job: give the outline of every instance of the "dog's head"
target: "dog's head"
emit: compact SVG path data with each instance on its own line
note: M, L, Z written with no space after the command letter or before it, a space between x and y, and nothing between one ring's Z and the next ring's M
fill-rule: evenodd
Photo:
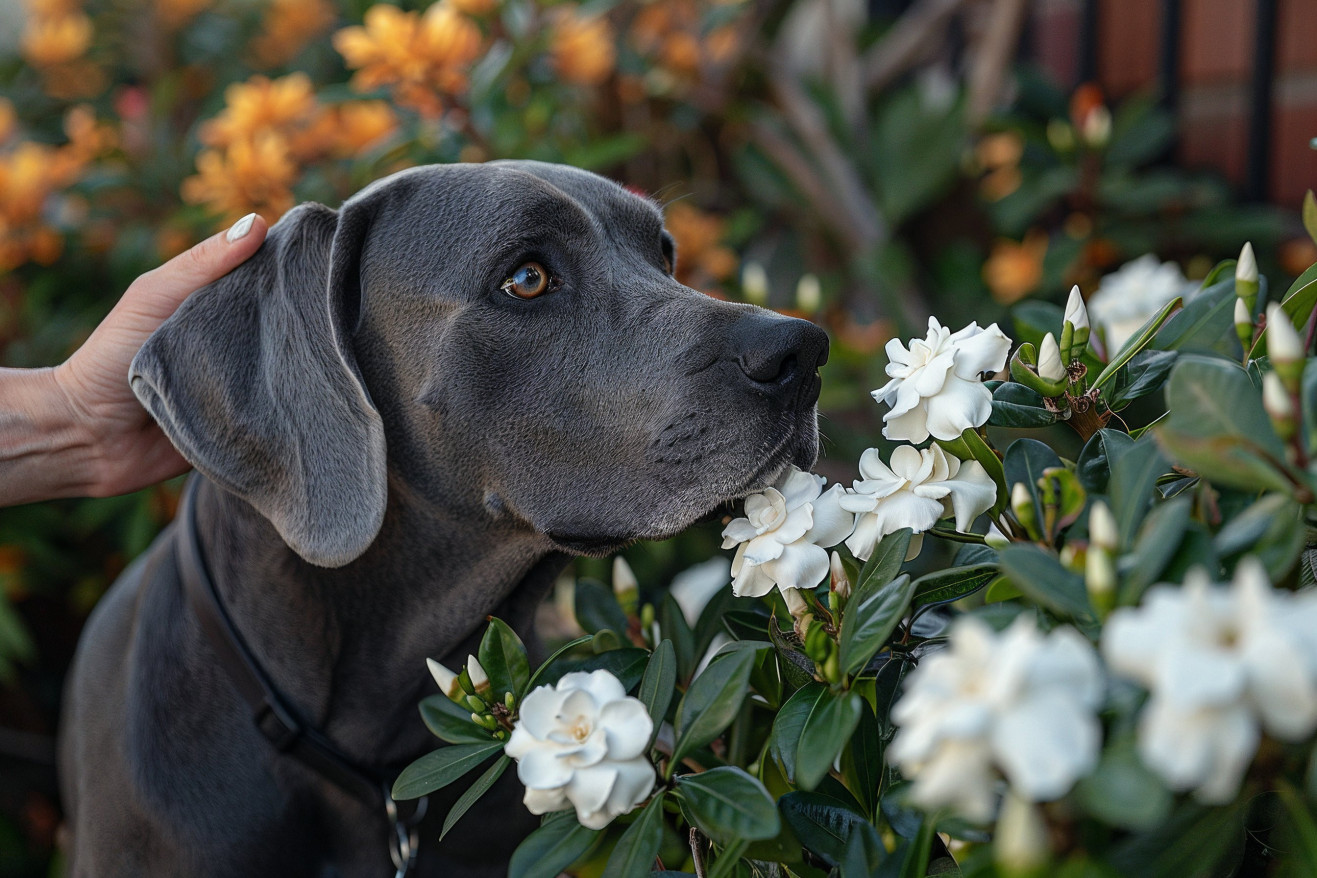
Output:
M670 536L725 501L766 487L789 465L811 466L816 454L817 367L827 358L827 337L810 323L712 299L676 283L671 272L676 256L656 205L592 174L561 166L514 162L417 168L379 181L335 210L304 204L276 223L256 257L193 297L151 337L133 363L130 380L140 399L193 466L265 514L297 554L318 565L343 566L372 543L383 521L390 477L422 502L535 530L561 550L601 553L633 539Z

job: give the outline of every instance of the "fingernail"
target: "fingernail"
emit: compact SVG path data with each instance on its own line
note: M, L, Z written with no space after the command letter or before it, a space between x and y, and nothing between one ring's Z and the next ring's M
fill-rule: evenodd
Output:
M226 240L231 243L236 241L247 235L251 228L257 213L249 213L237 221L228 231L226 235Z

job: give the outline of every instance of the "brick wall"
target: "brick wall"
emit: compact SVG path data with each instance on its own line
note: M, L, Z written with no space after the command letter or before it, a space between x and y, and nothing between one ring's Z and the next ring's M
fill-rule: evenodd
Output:
M1187 167L1216 168L1238 187L1246 183L1251 105L1250 97L1256 21L1256 0L1181 0L1178 84L1178 159ZM1317 0L1278 0L1267 194L1270 201L1297 208L1307 188L1317 189L1317 152L1307 146L1317 134ZM1112 99L1155 88L1160 60L1163 4L1157 0L1097 0L1096 77ZM1064 82L1075 83L1079 78L1084 0L1036 0L1032 21L1034 56Z

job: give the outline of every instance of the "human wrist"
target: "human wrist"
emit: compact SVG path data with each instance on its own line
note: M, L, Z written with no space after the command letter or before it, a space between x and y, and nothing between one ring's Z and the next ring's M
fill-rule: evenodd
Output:
M54 368L38 369L0 369L0 507L53 498L86 495L93 488L97 457L94 440L58 382Z

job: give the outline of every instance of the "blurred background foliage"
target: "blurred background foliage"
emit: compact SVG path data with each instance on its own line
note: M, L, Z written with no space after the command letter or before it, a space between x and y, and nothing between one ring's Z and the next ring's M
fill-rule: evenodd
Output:
M895 335L919 335L929 313L952 326L1001 319L1007 306L1029 297L1059 303L1072 283L1094 292L1103 276L1145 252L1176 261L1192 279L1251 239L1267 275L1295 275L1314 255L1296 251L1297 220L1266 207L1234 204L1224 183L1168 164L1175 124L1150 93L1111 106L1093 85L1066 92L1018 59L1025 0L620 0L448 0L395 6L348 0L0 0L0 366L52 366L73 351L132 279L251 210L273 220L299 200L336 203L379 176L420 163L531 157L594 169L662 202L678 246L680 279L704 291L803 315L828 328L835 343L823 386L824 474L848 482L859 451L882 440L870 390L884 382L882 344ZM109 584L173 515L178 485L164 485L134 496L0 508L0 874L44 874L59 823L51 763L60 687L82 621ZM645 589L663 587L677 571L717 553L717 525L627 552ZM605 579L601 561L580 571Z

